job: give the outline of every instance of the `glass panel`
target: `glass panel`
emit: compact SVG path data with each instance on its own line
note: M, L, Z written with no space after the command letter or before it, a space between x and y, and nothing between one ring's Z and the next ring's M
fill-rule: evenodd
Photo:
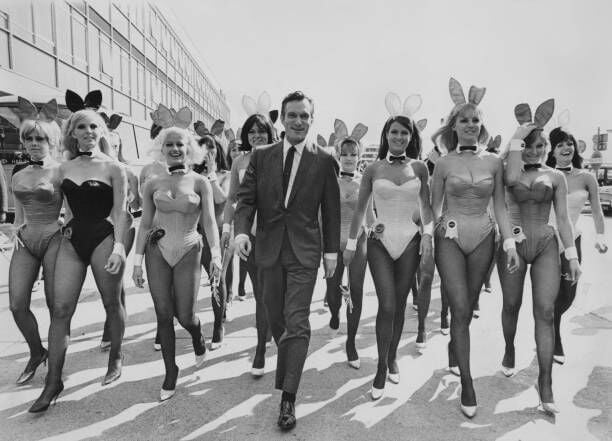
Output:
M121 83L122 85L121 90L127 93L130 93L130 58L128 52L121 50L121 78L122 76Z
M110 23L100 15L94 10L90 8L90 12L89 17L91 22L92 22L108 35L110 36Z
M34 11L34 19L36 39L36 44L38 48L52 52L54 47L52 28L52 9L50 1L38 1L33 9Z
M29 44L23 42L18 39L12 39L14 58L14 64L13 69L17 72L22 74L30 78L55 87L55 76L54 61L52 57L38 50Z
M120 54L121 48L114 42L112 53L112 66L113 86L118 89L122 88L121 87L121 63Z
M60 62L58 67L59 75L59 89L66 89L70 88L78 93L82 96L88 91L87 76L79 71L69 66L62 62Z
M77 13L73 10L72 15L72 37L73 45L74 65L82 69L87 69L86 54L86 28L84 19Z
M5 28L3 29L8 29L8 13L3 11L0 11L0 27Z
M14 1L9 4L10 23L12 32L26 40L26 41L33 42L32 13L32 6L31 1Z
M57 42L58 56L62 59L66 61L72 62L71 33L71 27L70 10L65 2L56 2L56 9Z
M111 49L111 45L110 38L100 33L100 71L108 75L112 75L112 66Z
M0 31L0 66L7 68L9 68L9 60L8 39L8 35L5 31Z
M146 157L146 156L151 145L149 130L138 126L134 126L134 130L135 132L137 145L136 145L140 158Z
M136 140L134 134L133 125L127 122L122 122L117 128L114 132L118 133L121 139L121 144L122 146L121 151L123 158L128 161L134 161L138 159L136 148Z
M133 100L132 101L132 116L134 120L140 121L144 121L146 119L144 118L145 112L145 106Z
M90 23L89 30L89 71L93 74L91 75L99 76L99 72L101 71L100 56L100 31L94 26Z
M109 0L88 0L90 11L91 15L91 8L95 9L96 13L100 15L106 22L110 21L110 15L109 17L110 7L109 9L110 4Z
M133 46L134 46L140 50L144 50L144 37L140 31L134 26L132 26L131 29L130 40Z
M130 101L128 97L121 93L115 91L114 96L113 106L113 110L116 114L120 112L129 115L130 113Z
M119 11L115 5L111 9L112 13L112 17L111 22L113 27L125 37L128 38L129 27L127 18Z

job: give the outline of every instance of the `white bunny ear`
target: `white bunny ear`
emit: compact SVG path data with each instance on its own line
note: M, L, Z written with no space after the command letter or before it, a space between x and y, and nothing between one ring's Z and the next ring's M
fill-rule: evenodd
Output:
M335 145L336 141L336 134L333 132L329 135L328 146L332 146Z
M564 109L559 115L557 119L558 123L558 126L565 129L569 126L570 122L570 114L568 109Z
M335 119L334 124L334 130L336 137L336 139L340 139L348 137L348 129L346 125L343 121L339 119Z
M267 115L271 107L271 99L268 93L264 91L265 92L262 92L258 99L257 104L257 113L261 114L262 115Z
M390 116L395 117L401 113L401 101L398 95L394 93L390 92L385 96L385 105L388 112Z
M326 147L327 145L326 141L325 140L322 135L318 134L317 137L317 144L322 147Z
M425 118L426 119L422 119L415 123L418 129L420 133L421 132L426 128L428 120Z
M415 113L419 110L422 105L422 98L419 94L414 94L409 96L404 100L403 111L402 115L412 118Z
M465 93L464 95L463 89L460 83L456 79L451 77L449 81L449 90L451 98L455 105L465 104L466 102Z
M245 112L248 116L250 116L257 113L257 104L253 98L247 95L244 95L242 99L242 105Z
M351 133L350 138L358 142L364 137L368 130L368 127L361 123L358 123L355 127Z

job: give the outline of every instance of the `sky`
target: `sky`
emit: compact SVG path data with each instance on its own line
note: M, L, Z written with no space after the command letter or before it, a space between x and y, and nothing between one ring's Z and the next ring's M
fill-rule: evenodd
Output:
M231 110L231 125L235 130L247 117L240 103L244 93L256 98L265 90L271 95L274 108L279 108L282 98L291 91L300 89L315 100L315 117L311 133L329 137L335 117L344 120L350 130L360 121L369 127L364 143L377 144L388 114L384 104L385 94L393 91L403 99L412 94L421 94L423 104L415 119L427 118L429 122L423 134L425 151L431 148L430 136L453 106L448 90L448 80L453 75L463 86L466 94L471 84L488 88L481 105L484 123L493 136L500 134L506 143L517 125L513 111L515 104L526 102L534 109L547 98L556 98L556 111L547 129L555 128L557 115L566 108L570 113L569 129L579 138L587 141L589 157L591 152L591 137L598 129L612 129L612 2L608 0L425 0L421 1L407 0L310 0L304 1L272 0L174 0L170 2L158 0L188 39L227 97ZM609 150L604 157L612 158Z

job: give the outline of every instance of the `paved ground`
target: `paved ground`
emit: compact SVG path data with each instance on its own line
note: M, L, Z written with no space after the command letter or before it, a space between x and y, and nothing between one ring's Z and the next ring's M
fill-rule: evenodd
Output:
M275 426L279 396L273 389L276 348L269 348L265 376L255 381L248 372L255 343L254 299L233 303L232 319L226 326L225 346L211 353L204 367L196 371L187 332L179 330L178 363L181 369L176 396L164 404L157 401L164 372L160 354L152 351L155 320L149 292L137 289L128 281L128 323L125 342L125 364L122 379L107 387L100 386L108 355L98 350L104 313L90 276L72 324L72 339L64 372L66 389L57 403L45 415L31 416L26 410L41 391L46 369L40 369L30 386L16 387L13 383L26 364L28 352L8 310L7 260L0 254L0 322L4 328L0 338L0 439L14 440L172 440L176 439L231 440L369 440L373 439L458 440L612 440L612 260L612 252L602 257L593 250L592 222L585 222L584 254L586 263L577 298L563 325L568 362L554 368L554 393L561 412L555 419L537 410L538 399L534 386L537 376L530 296L527 288L517 336L517 375L507 380L499 371L503 348L500 320L501 299L499 285L495 277L493 293L481 295L482 316L472 323L472 365L479 406L477 416L469 422L459 411L458 378L445 372L447 337L439 333L439 290L434 290L428 326L428 346L423 356L415 352L416 313L408 308L404 333L398 352L402 378L399 386L388 383L385 398L372 403L368 393L377 363L374 324L377 305L371 282L367 277L364 313L357 342L363 365L357 372L346 365L344 350L345 328L344 319L339 334L329 333L329 314L323 306L323 279L317 286L311 312L313 335L297 406L298 427L288 435L280 433ZM212 316L208 287L201 286L198 313L210 338ZM41 292L33 294L33 309L43 330L48 328L48 318ZM607 230L612 232L612 220L606 219Z

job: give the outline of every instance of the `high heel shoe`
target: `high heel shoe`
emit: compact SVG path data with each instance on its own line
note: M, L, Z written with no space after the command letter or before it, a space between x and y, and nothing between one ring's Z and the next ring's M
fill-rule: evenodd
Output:
M384 387L381 389L372 386L370 393L371 393L371 397L373 401L379 400L384 394Z
M178 377L178 374L179 370L177 366L176 368L176 376L175 376L172 389L166 389L162 386L160 390L160 402L166 401L174 396L176 391L176 381Z
M16 385L22 385L28 383L34 376L37 369L41 364L46 365L48 356L48 352L45 348L43 354L38 361L34 362L30 359L24 370L21 374L16 381Z
M447 369L448 371L454 375L459 376L460 376L460 371L458 366L449 366Z
M119 356L121 357L111 362L109 359L109 366L106 374L102 382L103 386L107 385L115 381L121 377L122 369L123 355Z
M477 406L476 405L472 406L467 406L462 404L460 405L461 411L466 417L471 419L472 418L476 415Z
M501 370L504 376L509 378L515 375L517 371L515 367L510 368L503 365L501 366Z
M564 355L553 355L553 361L558 364L562 365L565 363L566 359Z
M199 342L197 340L194 344L194 349L195 365L197 369L202 366L206 360L207 354L205 343L205 338L202 332ZM200 352L200 354L197 353Z
M391 383L395 384L399 384L400 380L400 372L394 373L389 372L388 374L388 378Z
M355 360L348 360L348 364L351 368L356 369L360 369L360 359L358 358Z
M105 352L109 350L111 346L111 342L109 341L101 340L100 345L100 350L101 352Z
M46 411L49 408L50 404L55 404L60 394L64 389L64 384L60 381L58 388L51 396L48 401L42 399L45 392L45 389L41 395L28 410L31 413L38 413Z
M543 402L540 395L538 384L536 382L535 387L537 394L538 392L539 403L542 408L543 411L548 414L552 416L553 416L561 411L557 408L557 407L554 401L550 402Z

